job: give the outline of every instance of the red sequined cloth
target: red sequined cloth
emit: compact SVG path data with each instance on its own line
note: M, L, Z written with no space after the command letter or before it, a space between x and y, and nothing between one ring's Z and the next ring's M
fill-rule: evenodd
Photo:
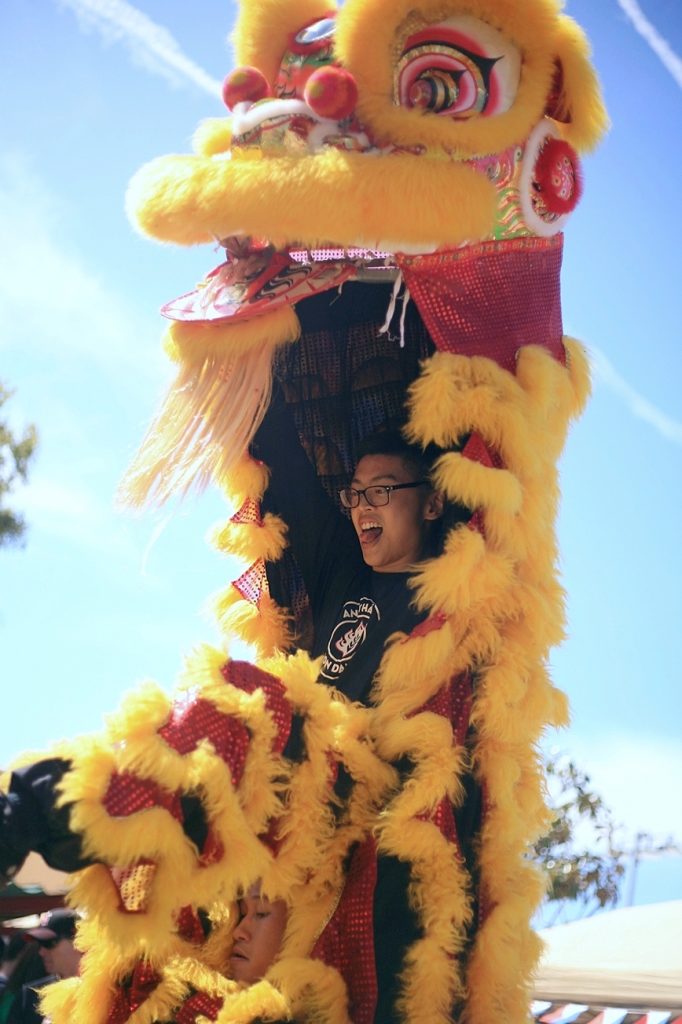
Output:
M262 560L258 560L249 567L242 575L232 582L232 586L236 589L242 598L254 605L258 605L261 595L269 591L267 578L265 564Z
M488 447L482 438L476 433L472 433L462 451L462 456L468 460L476 462L489 468L503 468L503 462L498 453ZM481 507L475 509L467 525L471 529L479 533L484 537L486 536L484 511Z
M449 684L445 685L427 702L409 717L426 711L436 714L450 721L453 731L453 745L458 746L463 745L468 734L473 695L471 676L467 671L451 679ZM443 798L432 812L417 816L421 820L427 820L436 825L443 836L461 852L452 805L449 799Z
M238 786L241 779L250 741L248 730L242 723L233 717L222 712L210 701L203 699L196 699L185 705L176 705L173 709L170 720L157 731L167 744L180 754L185 755L195 750L201 741L207 740L212 744L217 754L230 768L233 786Z
M448 616L440 612L434 614L416 625L412 630L410 634L402 639L401 643L404 644L415 638L423 637L444 627L448 620Z
M522 238L500 242L488 242L462 249L417 256L398 256L397 262L432 339L438 349L467 356L485 356L497 362L502 368L514 373L519 349L528 345L540 345L561 362L565 364L560 294L560 274L562 254L562 234L548 238Z
M499 455L488 447L480 435L473 432L462 450L461 456L471 461L474 461L489 468L502 468L503 464Z
M106 1024L126 1024L131 1014L139 1008L159 984L160 977L146 961L140 961L135 967L130 977L115 987L111 1005L106 1020Z
M246 662L240 661L229 661L221 670L226 681L245 692L251 693L258 688L264 691L266 706L277 726L277 735L273 745L274 752L282 754L289 737L292 714L284 686L278 678Z
M186 941L196 945L202 944L206 937L199 917L192 905L187 905L180 909L177 918L177 930L180 937Z
M122 868L113 867L109 869L111 878L117 890L119 898L119 911L123 913L134 914L146 913L148 906L151 890L157 870L156 862L146 859L141 859L135 863Z
M354 1024L372 1024L377 1000L377 989L374 960L373 917L373 897L377 875L377 855L374 840L370 838L355 849L349 868L344 889L337 908L312 951L312 957L338 969L346 982L349 998L349 1016Z
M209 825L208 833L202 848L199 862L202 867L206 867L219 862L224 855L225 851L221 840L213 828Z
M462 745L465 741L468 733L473 697L473 690L470 672L464 672L453 678L449 684L441 688L420 710L432 712L448 719L453 727L453 740L456 745Z
M261 513L260 502L252 498L247 498L241 506L230 518L231 523L240 525L245 524L255 524L260 528L263 524L263 519Z
M178 820L182 817L179 794L163 789L156 781L140 777L129 772L114 773L111 777L107 791L102 800L104 807L111 817L126 817L137 812L154 807L162 807Z
M175 1013L173 1019L176 1024L196 1024L199 1017L207 1018L212 1021L216 1020L223 1003L223 998L211 997L205 993L197 992L190 996Z

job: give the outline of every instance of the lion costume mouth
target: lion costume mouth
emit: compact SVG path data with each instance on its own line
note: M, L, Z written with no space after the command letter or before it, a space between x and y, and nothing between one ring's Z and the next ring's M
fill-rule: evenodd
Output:
M210 272L196 289L164 305L161 311L167 319L211 323L247 319L277 309L285 302L292 305L308 297L341 285L352 278L384 280L398 272L392 254L380 250L354 249L328 247L312 250L296 248L280 252L265 242L233 237L220 242L226 252L226 260Z

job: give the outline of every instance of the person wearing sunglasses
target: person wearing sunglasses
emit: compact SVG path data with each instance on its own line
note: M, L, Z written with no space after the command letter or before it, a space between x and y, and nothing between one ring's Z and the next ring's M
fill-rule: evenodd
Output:
M58 980L77 976L82 953L75 947L76 930L80 917L77 912L69 908L57 908L44 913L41 917L39 926L25 931L26 938L37 942L45 973L43 977L23 986L8 1015L6 1024L41 1024L44 1019L40 1009L40 996L46 987Z

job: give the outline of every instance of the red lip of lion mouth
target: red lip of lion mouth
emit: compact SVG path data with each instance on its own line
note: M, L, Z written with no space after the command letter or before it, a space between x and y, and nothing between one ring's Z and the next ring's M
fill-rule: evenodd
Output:
M225 250L226 260L209 273L196 289L166 303L160 312L169 319L180 321L208 322L235 321L271 311L285 302L290 303L343 284L347 279L391 280L397 275L398 269L390 252L384 250L333 246L311 249L297 247L278 250L266 241L245 236L232 236L219 242Z

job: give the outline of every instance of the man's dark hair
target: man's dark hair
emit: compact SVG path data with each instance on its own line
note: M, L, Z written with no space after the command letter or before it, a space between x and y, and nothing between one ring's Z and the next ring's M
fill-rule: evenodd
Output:
M431 471L435 458L442 452L435 445L431 445L424 449L407 441L398 428L392 428L385 429L378 429L363 439L359 446L356 463L366 456L379 455L396 456L401 458L415 475L415 479L429 480Z

